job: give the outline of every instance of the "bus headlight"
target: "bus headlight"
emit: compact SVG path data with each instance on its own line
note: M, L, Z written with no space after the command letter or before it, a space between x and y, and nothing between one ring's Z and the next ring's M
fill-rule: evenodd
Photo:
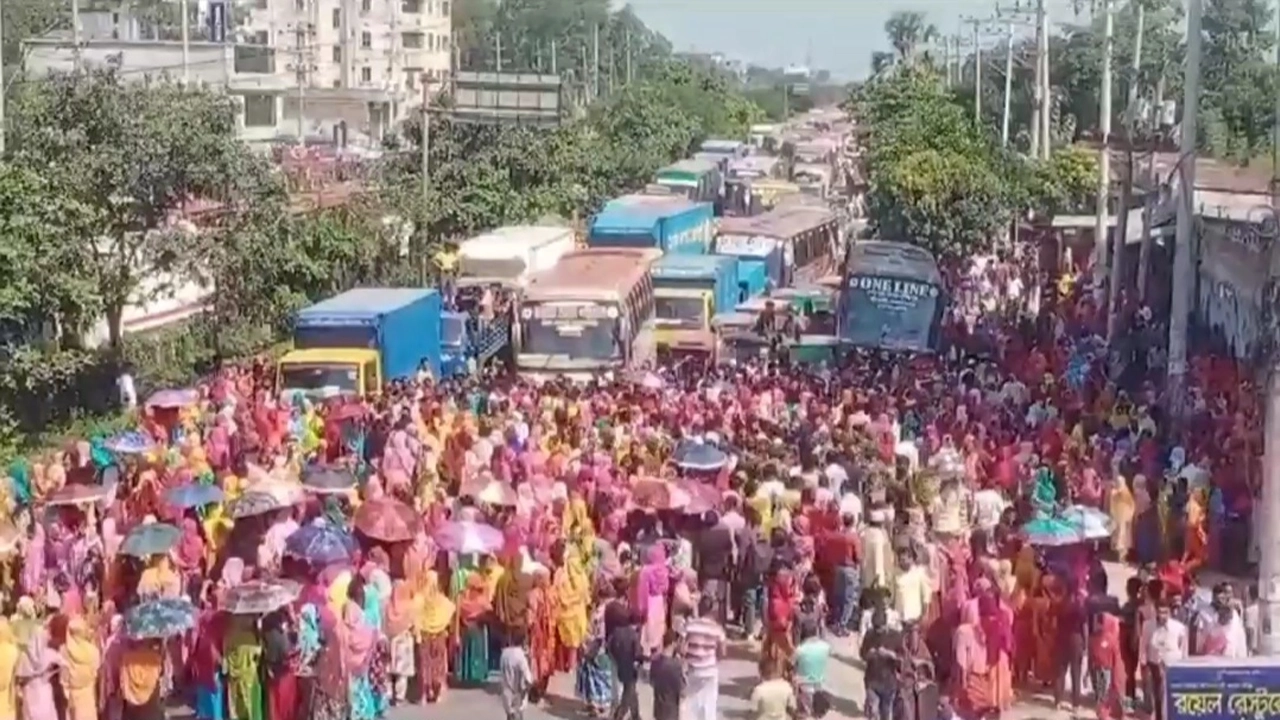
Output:
M617 319L619 316L619 312L617 308L613 307L608 307L606 310L606 314L609 319Z
M533 316L533 312L531 308L521 308L521 315L522 319L527 320L531 319Z

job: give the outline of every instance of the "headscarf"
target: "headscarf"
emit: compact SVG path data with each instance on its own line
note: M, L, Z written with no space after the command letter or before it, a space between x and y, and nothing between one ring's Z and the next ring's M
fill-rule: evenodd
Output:
M424 573L423 581L423 595L416 630L423 635L436 635L446 631L452 622L456 608L453 602L440 590L438 574L433 569Z
M494 597L494 609L499 622L509 627L525 627L528 622L529 600L529 580L521 571L522 557L518 550L508 552L504 560L505 570L502 577L498 581Z
M335 577L330 584L327 594L328 608L336 619L344 617L344 608L348 603L348 593L353 577L350 571L344 570Z
M197 569L205 556L205 544L200 532L198 522L193 518L185 518L182 523L182 537L176 549L176 553L179 565L183 569L189 571Z
M407 580L399 580L394 582L391 598L386 608L384 632L388 638L395 638L410 629L414 621L417 599L412 586Z
M68 623L66 641L62 649L63 666L60 680L69 691L80 690L92 686L96 683L102 657L98 646L87 623L83 617L73 617Z
M364 620L364 612L353 603L348 603L342 613L343 627L341 640L343 652L343 668L349 674L358 674L363 672L371 657L376 638L375 630Z
M485 613L489 611L491 606L485 580L482 574L478 572L473 572L467 577L465 586L458 600L458 609L460 620L465 624L470 624L476 621Z
M49 632L42 626L35 629L28 640L25 650L17 663L16 673L19 679L32 679L45 673L59 662L59 657L49 646Z
M121 691L127 703L137 706L145 705L156 692L163 673L163 656L160 643L151 641L131 642L123 652L121 672Z

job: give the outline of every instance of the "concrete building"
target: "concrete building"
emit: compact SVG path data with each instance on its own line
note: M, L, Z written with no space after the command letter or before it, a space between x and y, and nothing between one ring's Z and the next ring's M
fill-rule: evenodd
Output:
M209 13L210 2L191 3L197 13L188 44L185 71L193 81L221 87L243 99L242 128L247 141L269 141L285 137L364 138L373 143L423 101L425 83L438 87L448 78L452 55L452 0L240 0L242 8L229 15L238 19L236 27L227 29L225 44L206 41L212 35L200 24L225 13ZM81 57L85 63L114 64L128 75L183 77L183 44L174 40L160 40L131 14L126 3L118 11L81 13ZM75 53L70 33L26 41L26 68L33 73L72 69Z

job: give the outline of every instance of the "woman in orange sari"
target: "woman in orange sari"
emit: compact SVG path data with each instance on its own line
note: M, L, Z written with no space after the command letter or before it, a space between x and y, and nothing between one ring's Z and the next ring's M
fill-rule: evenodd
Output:
M1034 597L1030 600L1031 624L1031 635L1034 647L1031 671L1034 678L1039 684L1050 685L1056 680L1058 664L1057 659L1058 617L1063 594L1060 581L1052 575L1044 575L1041 579L1040 586Z
M952 674L952 696L958 714L966 720L978 720L996 710L989 658L988 638L981 621L977 603L966 603L963 608L960 623L954 632L953 639L955 665Z
M1187 572L1193 574L1208 561L1207 503L1206 492L1202 487L1192 492L1186 503L1183 548L1184 552L1182 559Z
M556 598L551 584L549 571L544 568L537 568L533 574L533 585L528 598L528 618L530 657L534 677L533 700L540 701L545 697L549 682L556 670L557 646Z

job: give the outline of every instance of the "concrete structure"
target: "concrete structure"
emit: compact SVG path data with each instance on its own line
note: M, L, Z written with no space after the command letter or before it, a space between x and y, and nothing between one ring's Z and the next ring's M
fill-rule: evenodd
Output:
M220 87L243 99L242 125L245 140L262 141L302 135L332 138L342 125L353 140L363 135L374 141L423 102L425 82L440 88L449 76L452 54L451 0L250 0L238 27L229 29L227 44L204 42L207 30L201 22L193 23L186 70L192 81ZM81 15L81 56L87 64L113 63L129 76L183 76L183 45L178 41L159 40L123 7L117 12L86 12ZM33 73L72 69L75 47L68 32L58 36L27 40L26 67Z

